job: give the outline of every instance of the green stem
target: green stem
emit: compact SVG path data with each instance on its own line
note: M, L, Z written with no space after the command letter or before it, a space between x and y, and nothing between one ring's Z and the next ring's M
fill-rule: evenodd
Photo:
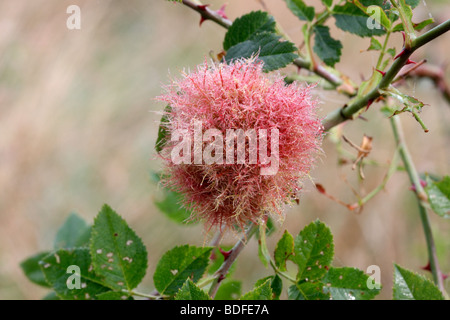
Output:
M264 263L267 268L267 262L268 262L275 272L277 274L295 283L296 283L296 279L291 277L287 274L279 270L271 256L267 247L266 238L266 226L265 224L261 224L259 229L260 241L259 245L260 247L261 253L264 257L265 261Z
M136 296L144 297L153 300L161 299L164 297L162 296L157 296L149 294L147 294L135 291L129 291L125 290L123 291L131 295Z
M412 113L417 122L419 122L419 123L424 131L425 133L429 132L429 130L421 118L415 110L413 110Z
M297 283L297 280L284 272L280 270L277 267L274 262L273 259L270 259L270 264L276 274L277 274L294 283Z
M414 185L419 207L419 212L426 240L430 266L434 281L445 297L446 295L443 280L443 276L439 266L438 258L436 253L436 249L432 232L429 219L424 202L427 201L427 196L420 182L420 178L415 167L405 142L404 136L401 125L400 119L398 116L394 116L390 119L396 143L399 149L399 152L411 182Z
M201 288L206 286L211 283L215 280L215 277L211 276L204 278L200 280L197 282L197 286Z
M376 69L380 69L382 62L383 59L386 52L386 49L387 45L391 32L392 31L387 31L381 51L376 65Z
M315 25L322 24L331 16L332 10L328 8L326 8L326 10L322 12L322 13L318 15L316 21L312 24Z
M343 107L335 110L329 113L322 122L326 131L328 130L336 125L353 118L354 115L363 108L367 106L369 102L381 96L381 90L385 89L390 85L394 78L400 70L407 62L412 53L419 48L429 42L441 35L450 30L450 20L448 20L418 37L413 41L410 49L404 48L402 53L394 62L382 78L378 85L366 94L367 95L357 97Z
M343 83L342 79L338 76L330 72L324 67L322 65L318 65L314 68L311 62L301 58L296 58L293 63L298 67L310 70L319 76L323 78L335 87L339 86ZM353 95L353 93L348 93L349 96Z
M412 24L411 18L405 11L406 7L407 8L404 0L398 0L400 1L397 5L396 1L392 0L391 1L392 5L396 8L399 13L405 32L405 48L411 48L412 44L412 42L415 38L415 34L413 25Z
M397 171L398 167L398 150L396 150L388 170L383 180L380 185L379 185L368 194L362 199L359 202L360 206L366 203L372 199L377 193L384 189L384 188L386 184L394 173Z

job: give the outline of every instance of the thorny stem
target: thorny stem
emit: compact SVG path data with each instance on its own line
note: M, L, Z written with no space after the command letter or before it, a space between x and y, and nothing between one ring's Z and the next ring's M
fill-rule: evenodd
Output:
M312 65L312 64L306 60L302 58L296 58L293 63L294 64L298 67L299 67L310 70L311 71L323 78L335 87L341 86L340 85L344 82L339 77L334 74L329 72L326 68L321 65L317 65L314 69Z
M390 85L394 78L400 70L407 62L412 53L419 48L439 36L450 30L450 19L439 25L413 40L410 49L404 48L402 53L394 62L386 72L377 86L364 96L359 96L352 100L349 104L344 106L329 113L322 122L326 131L338 124L350 119L353 119L353 115L363 108L367 106L369 102L381 96L381 90L385 89Z
M231 250L229 255L226 258L221 266L217 271L214 276L215 277L209 290L209 296L213 299L222 281L226 276L230 268L238 256L245 246L245 245L255 233L259 225L252 223L248 228L244 235L241 238L234 246Z
M418 202L419 212L426 239L428 253L431 271L433 276L434 281L445 297L447 295L444 286L443 279L443 275L440 269L431 227L427 212L423 202L427 201L427 196L420 182L420 179L415 167L408 149L405 143L404 135L402 129L400 119L398 116L392 116L390 120L396 142L398 146L400 155L411 182L415 187L415 192Z
M231 21L221 16L214 11L206 7L204 7L199 3L196 1L186 0L182 0L182 3L187 6L196 11L206 20L211 20L222 26L226 28L230 27L232 23Z

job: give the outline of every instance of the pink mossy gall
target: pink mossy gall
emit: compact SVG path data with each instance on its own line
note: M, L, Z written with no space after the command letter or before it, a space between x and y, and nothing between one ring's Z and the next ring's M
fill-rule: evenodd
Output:
M182 194L184 198L183 205L192 210L194 217L204 219L209 227L218 226L222 229L236 225L242 227L249 221L257 222L266 213L275 213L282 214L282 206L296 199L302 187L302 181L307 177L321 150L322 134L323 129L317 114L317 101L311 97L311 87L295 83L286 85L281 75L264 73L262 63L252 59L238 60L228 64L220 63L199 65L194 72L184 73L180 79L175 79L165 87L166 93L156 98L170 106L165 125L169 136L181 128L185 134L195 138L194 122L201 123L203 133L209 129L214 129L225 137L230 129L254 130L258 133L260 129L266 130L268 139L267 152L273 155L274 147L270 138L274 128L278 130L278 167L276 173L269 175L261 174L261 170L268 165L258 157L256 163L250 161L249 154L245 156L245 163L223 161L207 164L204 159L200 163L194 159L196 150L194 146L189 154L189 163L174 163L171 156L180 140L172 141L169 137L160 154L163 159L165 169L163 183L173 190ZM204 151L209 141L203 141L200 145L200 153ZM245 143L249 151L250 140L246 138ZM235 161L237 156L237 146L234 150Z

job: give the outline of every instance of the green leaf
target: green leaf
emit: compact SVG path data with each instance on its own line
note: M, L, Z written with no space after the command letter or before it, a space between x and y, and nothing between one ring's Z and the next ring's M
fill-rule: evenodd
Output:
M330 229L324 224L318 220L316 220L303 229L295 239L294 244L294 255L290 257L290 260L297 264L298 268L297 280L307 280L309 281L321 278L327 271L333 258L334 250L333 238Z
M391 48L390 48L385 51L388 53L393 57L397 56L396 55L396 51L395 47Z
M404 0L399 0L397 10L398 8L399 15L402 21L403 26L406 34L407 34L407 40L415 35L414 34L414 27L412 21L412 11L411 7L407 4L406 4Z
M435 182L436 185L442 193L443 194L444 194L446 198L450 198L450 176L446 176L439 181Z
M245 41L250 39L257 34L264 32L275 32L276 24L274 18L265 12L259 11L254 11L240 17L235 20L228 30L225 36L223 44L224 49L227 50L233 46L237 44Z
M336 26L342 30L348 32L352 33L361 37L367 37L383 35L386 31L382 26L383 24L379 21L374 21L370 24L371 19L375 19L376 13L371 16L367 13L372 13L372 10L366 13L368 9L361 5L361 8L354 4L350 2L346 2L343 6L335 6L333 9L333 16L336 20ZM384 14L384 11L380 8L379 12ZM377 25L372 25L376 22L379 24Z
M281 37L272 33L264 32L254 36L249 40L240 43L230 48L227 52L225 59L227 61L243 58L249 58L257 54L258 54L258 59L264 62L263 70L267 71L277 70L284 67L295 60L299 56L295 53L297 49L294 43L287 41L280 41Z
M266 236L269 237L276 229L275 223L274 223L273 219L269 216L267 217L266 228Z
M371 38L370 45L368 49L367 50L367 51L374 50L380 50L382 49L382 45L381 44L376 38L372 37Z
M358 90L357 97L361 97L365 95L371 91L372 89L376 87L381 80L382 79L382 75L378 72L374 70L371 77L367 80L362 82Z
M95 296L99 300L134 300L132 297L127 294L122 292L109 291L107 292L101 293Z
M164 189L162 199L155 202L156 207L170 219L175 222L181 224L192 224L197 222L191 219L192 212L181 206L182 199L183 201L183 196L179 193Z
M273 275L275 276L270 276L263 278L259 280L255 283L255 287L257 287L263 284L268 280L270 280L270 283L272 291L272 299L274 300L278 300L282 292L282 290L283 284L281 278L277 275Z
M300 20L307 21L311 21L314 19L315 11L314 7L308 6L301 0L285 0L286 3L288 7Z
M258 237L259 235L258 244L258 255L261 261L266 268L267 268L271 258L267 247L266 238L266 225L264 224L260 224L259 228Z
M413 9L419 5L420 1L421 0L405 0L406 4L410 6L412 7L410 8L414 8Z
M401 267L394 263L394 275L393 298L395 300L445 300L442 294L436 286L430 281L424 277Z
M424 189L427 194L430 205L434 212L440 216L446 218L450 218L450 176L445 176L440 182L434 182L427 174L426 179L427 185Z
M391 85L387 88L379 91L385 95L390 96L396 99L404 105L393 112L392 116L405 112L415 113L420 112L424 104L417 99L413 97L403 93Z
M41 269L45 275L46 280L53 288L60 298L70 300L89 300L94 299L97 294L111 290L103 285L103 279L95 274L91 263L91 259L88 248L81 248L79 249L61 249L43 258L40 263ZM78 267L81 272L77 275L73 270L67 269L72 266ZM71 289L69 287L69 283L76 286ZM79 279L79 288L76 287L77 283L77 279Z
M322 2L325 6L329 8L330 7L331 7L333 0L322 0Z
M271 281L271 286L273 294L273 299L275 300L279 300L281 293L282 293L283 285L282 279L277 275L275 275Z
M330 300L330 294L324 292L323 287L323 282L304 282L293 285L288 288L288 299L291 300Z
M161 212L165 214L168 218L177 223L182 224L195 224L199 220L191 219L192 215L191 211L182 206L183 196L179 193L173 191L161 186L160 191L161 191L154 203ZM151 172L151 180L156 183L159 183L161 179L161 175L155 172Z
M340 61L341 52L342 46L341 42L332 38L330 34L328 26L316 25L313 30L315 35L314 39L315 43L313 48L315 52L323 62L329 66L333 67L336 63Z
M178 291L178 292L175 297L175 300L211 300L208 294L201 289L197 286L189 279L187 279L185 283L183 285Z
M95 219L93 227L90 247L93 265L95 272L99 275L104 277L104 281L107 286L114 290L133 289L140 283L146 272L147 266L147 251L142 241L120 216L105 204L102 209Z
M169 131L167 127L167 125L169 122L169 118L171 111L172 110L170 105L167 105L164 110L162 118L161 118L159 127L158 132L158 136L155 145L155 150L159 153L161 152L166 144L169 140Z
M413 26L414 30L419 31L420 31L427 26L435 22L433 18L429 18L418 23L413 23ZM393 32L404 31L404 28L403 23L398 23L400 24L395 25L392 30Z
M238 300L241 295L242 285L241 281L233 280L225 280L218 289L214 299L217 300Z
M331 267L328 272L322 280L324 284L324 292L329 292L333 300L368 300L373 299L381 290L374 287L373 289L369 289L368 284L369 276L365 274L362 270L348 267L338 268Z
M39 264L39 262L51 252L41 252L30 257L23 261L20 265L22 270L28 279L32 282L41 286L50 287L50 286L47 282Z
M165 253L158 263L153 278L155 286L159 293L165 295L174 295L185 282L189 278L195 283L201 278L208 265L212 247L198 247L185 245L183 246L178 246Z
M50 292L41 299L43 300L61 300L58 296L54 291L52 291Z
M389 2L382 0L353 0L355 5L373 20L367 23L373 24L375 21L377 28L380 28L380 25L389 30L392 25L392 21L387 17L390 12L391 6Z
M275 263L277 267L281 271L286 271L286 262L293 253L294 251L294 240L292 235L286 230L285 230L284 234L278 242L274 253L274 257Z
M243 295L240 299L241 300L272 300L272 294L271 281L272 280L268 279L266 281L258 286L257 286L252 290Z
M54 244L54 249L69 248L73 248L80 247L88 245L90 236L91 228L80 216L75 213L71 213L65 222L60 228L57 233L56 238Z

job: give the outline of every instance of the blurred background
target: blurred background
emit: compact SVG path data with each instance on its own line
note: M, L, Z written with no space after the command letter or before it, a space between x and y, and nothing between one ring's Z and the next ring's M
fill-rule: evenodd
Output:
M157 261L166 250L181 244L204 245L212 236L204 231L202 224L183 226L177 225L159 212L153 203L161 190L150 180L150 173L161 167L154 150L160 114L165 105L154 100L161 92L161 85L168 82L168 74L176 75L184 68L193 68L204 61L210 51L221 52L225 29L207 20L199 29L199 15L185 6L161 0L96 1L62 0L3 1L0 7L0 299L40 299L47 291L26 280L19 266L20 262L30 255L50 248L57 229L71 212L76 212L91 223L103 204L107 203L126 219L148 247L149 267L141 291L148 292L153 289L152 277ZM380 193L366 205L361 213L351 212L318 193L311 182L307 182L299 205L287 209L285 220L279 223L268 244L272 252L285 228L295 235L317 217L329 225L335 237L335 266L353 266L366 270L369 265L380 265L383 288L380 298L391 298L392 262L425 274L420 268L427 264L426 245L415 200L406 174L398 171ZM323 146L325 155L311 174L314 181L323 185L329 193L348 203L357 201L350 187L365 195L381 182L394 150L390 125L379 111L379 105L374 105L365 116L371 121L355 121L344 126L345 135L359 145L364 133L373 137L373 150L368 159L378 162L380 166L365 166L366 179L360 184L350 165L338 166L339 156L333 143L327 138ZM426 103L422 116L431 131L426 134L408 113L401 116L410 150L419 171L443 175L449 173L450 117L449 106L429 80L410 80L405 85L405 90ZM369 77L378 56L372 51L366 52L370 41L332 28L332 35L344 43L343 55L336 67L357 83ZM282 0L227 0L226 13L231 20L253 10L263 10L265 5L297 45L302 42L301 25ZM234 278L244 280L243 291L249 290L255 281L269 273L258 260L256 241L252 240L240 257ZM450 222L429 212L442 270L450 273ZM415 53L413 57L416 61L426 57L429 63L441 66L449 64L448 46L450 38L448 33ZM426 0L415 10L414 21L421 21L431 14L437 22L450 18L450 5L445 1ZM345 96L318 89L314 92L322 101L320 116L348 102ZM72 3L81 7L81 30L68 30L66 9ZM400 51L401 35L394 35L391 43ZM211 0L211 9L218 10L225 1ZM232 245L236 238L232 234L224 239L224 244ZM296 68L286 68L283 73L295 72ZM305 1L319 7L318 1ZM332 18L328 25L335 26ZM349 152L355 151L344 145Z

